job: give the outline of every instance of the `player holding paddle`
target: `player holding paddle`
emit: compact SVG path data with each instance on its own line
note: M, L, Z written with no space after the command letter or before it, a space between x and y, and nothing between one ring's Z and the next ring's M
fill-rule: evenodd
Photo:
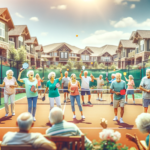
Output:
M76 99L79 109L81 113L81 118L84 119L85 119L85 118L82 111L82 107L80 101L80 97L78 88L81 90L80 82L76 80L76 75L74 74L71 75L71 80L68 84L68 91L72 92L70 93L70 97L72 109L72 111L74 115L73 114L73 119L76 118L75 112L75 108L74 105L75 99Z
M49 88L49 95L50 107L50 111L54 106L54 98L55 100L58 108L59 107L61 108L60 96L58 88L60 85L59 83L62 79L63 78L62 69L60 69L60 71L61 77L56 79L55 78L56 75L55 72L50 72L48 76L49 81L47 81L47 85L44 95L45 98L45 95Z
M37 90L38 92L38 83L36 79L34 77L34 71L31 70L27 72L27 77L29 78L25 78L21 79L20 80L21 74L24 70L24 69L28 69L27 68L23 66L24 67L20 69L20 72L18 77L18 81L23 82L25 83L26 95L27 95L28 105L28 112L31 113L32 113L33 117L33 121L37 121L36 120L35 116L37 103L38 94Z
M116 75L116 81L114 81L111 83L110 92L111 93L115 94L114 95L113 105L114 109L115 116L113 120L113 121L117 121L118 119L117 115L119 104L121 108L121 114L120 123L124 123L122 117L123 119L124 109L125 99L126 89L126 85L125 81L121 80L121 75L122 74L118 73Z

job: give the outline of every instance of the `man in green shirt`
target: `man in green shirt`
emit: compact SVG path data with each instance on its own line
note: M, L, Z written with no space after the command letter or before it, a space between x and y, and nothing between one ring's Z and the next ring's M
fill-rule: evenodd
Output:
M114 81L111 83L110 92L110 93L114 93L113 108L114 106L115 119L114 117L113 121L117 121L118 119L117 115L119 104L121 108L121 114L120 123L124 123L122 118L124 113L125 96L126 95L120 95L120 91L124 89L126 89L126 85L125 81L121 80L121 75L122 74L118 73L116 75L116 81Z

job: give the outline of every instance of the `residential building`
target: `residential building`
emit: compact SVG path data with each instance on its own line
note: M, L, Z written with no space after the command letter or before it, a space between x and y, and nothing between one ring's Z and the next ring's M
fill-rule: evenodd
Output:
M9 42L9 38L8 33L10 30L14 28L14 24L11 17L9 12L7 8L0 8L0 56L7 58L9 49L9 43L12 43L10 42Z
M43 46L41 45L39 45L35 47L35 50L38 55L38 57L36 59L36 66L37 68L42 67L42 62L41 55L43 51Z

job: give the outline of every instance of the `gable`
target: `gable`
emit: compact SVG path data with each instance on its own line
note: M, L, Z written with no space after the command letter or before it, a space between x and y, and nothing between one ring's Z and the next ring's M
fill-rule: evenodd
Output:
M64 44L65 45L61 46L58 50L57 48L57 51L69 51L69 52L73 51Z
M104 57L110 57L111 55L107 52L106 52L101 56Z
M91 53L87 50L85 50L80 54L85 55L91 55Z

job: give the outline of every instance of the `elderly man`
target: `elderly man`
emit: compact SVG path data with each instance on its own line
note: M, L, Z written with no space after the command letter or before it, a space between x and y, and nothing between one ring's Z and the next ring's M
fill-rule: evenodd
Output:
M146 72L146 76L144 77L143 78L140 84L140 90L143 91L143 99L144 113L147 113L148 109L148 105L150 104L150 69L147 69Z
M81 97L82 95L83 106L85 103L84 102L84 98L85 92L88 96L88 104L91 104L90 100L91 98L90 88L89 85L90 81L93 82L94 82L94 79L92 78L94 78L92 74L91 73L91 77L87 76L88 75L88 71L84 71L84 76L81 76L83 72L82 70L79 76L81 80Z
M64 119L63 121L64 117L62 109L58 108L59 107L54 107L50 112L49 117L50 123L54 125L50 128L46 130L46 134L52 136L81 136L83 134L79 129L74 123L66 122ZM85 135L85 146L89 146L87 145L91 144L91 142Z
M27 112L26 113L22 113L17 119L17 125L19 128L19 132L9 132L5 134L3 138L2 145L31 145L35 148L39 148L52 149L56 150L57 149L55 144L54 143L49 141L45 138L44 138L42 134L38 133L29 133L29 131L33 125L33 118L31 114Z
M66 70L65 75L62 79L62 89L64 89L64 104L68 98L69 100L68 93L69 95L68 86L69 81L70 83L70 78L68 76L68 72ZM67 97L67 98L66 99L66 97Z
M114 97L113 104L115 116L113 120L113 121L117 121L118 119L117 115L119 104L121 108L121 114L120 123L124 123L122 117L123 119L124 109L125 99L125 95L121 95L120 92L121 90L126 89L126 85L125 81L121 80L121 75L122 74L118 73L116 75L116 81L114 81L111 83L110 92L114 94Z
M109 81L107 77L106 76L106 81L109 83L111 83L116 80L116 75L114 74L111 75L112 80ZM113 93L111 93L111 101L110 105L113 105Z

